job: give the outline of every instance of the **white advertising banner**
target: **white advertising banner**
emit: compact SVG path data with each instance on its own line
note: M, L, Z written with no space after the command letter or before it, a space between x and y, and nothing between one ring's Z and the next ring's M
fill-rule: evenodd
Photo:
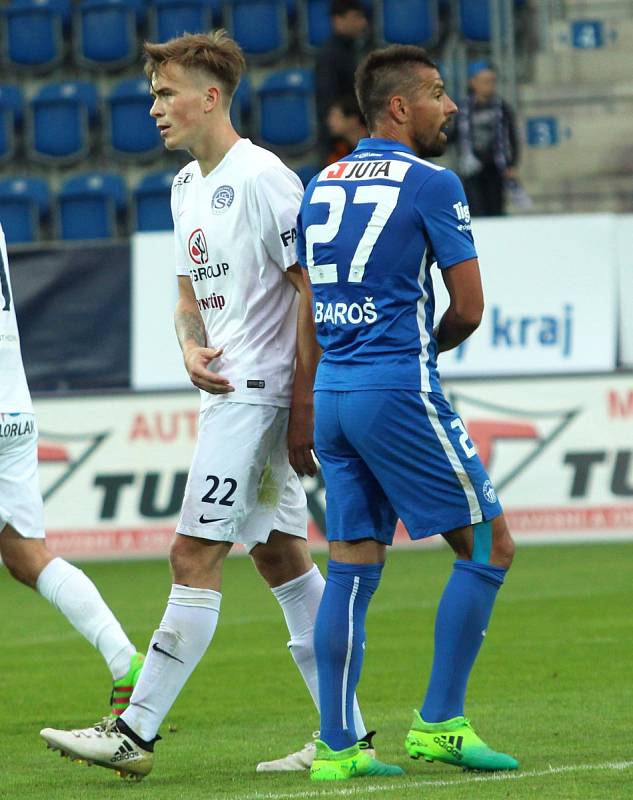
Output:
M136 233L132 236L131 316L131 385L133 389L146 390L189 388L191 384L185 371L173 324L174 310L178 296L177 279L174 266L174 241L172 232Z
M443 377L611 371L615 366L618 329L618 253L627 254L628 273L620 275L633 285L631 263L633 243L630 235L624 245L625 228L619 215L576 215L474 220L473 229L482 271L486 303L483 321L478 331L456 350L441 356L440 366ZM173 327L173 311L177 296L177 282L173 267L173 238L171 233L135 234L132 253L132 388L137 389L175 389L189 386ZM433 268L438 317L448 304L448 296L438 269ZM628 351L633 363L633 315L622 306L621 316L627 326ZM633 295L631 284L620 300L622 304Z
M617 221L616 242L618 250L619 284L619 302L620 360L623 365L633 369L633 215L619 215Z
M479 330L459 347L441 355L439 366L443 377L611 371L616 365L617 319L617 247L615 239L618 217L606 214L515 218L498 220L477 219L473 221L473 233L479 257L485 298L485 311ZM439 271L434 269L437 321L448 304L448 296Z
M447 382L445 392L464 421L498 491L513 532L523 541L633 538L633 376ZM41 488L45 499L45 521L51 549L68 557L123 557L165 554L174 531L195 442L198 412L197 391L88 398L37 399L35 405L40 431L39 451ZM320 478L305 482L311 514L310 539L314 545L323 547L324 493ZM409 541L401 527L396 541Z

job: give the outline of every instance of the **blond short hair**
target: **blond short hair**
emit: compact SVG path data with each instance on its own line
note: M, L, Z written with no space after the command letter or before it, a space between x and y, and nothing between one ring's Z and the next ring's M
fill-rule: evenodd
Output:
M144 69L150 82L157 72L168 64L177 64L186 70L195 70L210 75L220 82L225 91L228 106L234 94L246 65L242 49L227 33L224 29L218 29L209 33L185 34L162 43L145 42L144 47L145 64Z

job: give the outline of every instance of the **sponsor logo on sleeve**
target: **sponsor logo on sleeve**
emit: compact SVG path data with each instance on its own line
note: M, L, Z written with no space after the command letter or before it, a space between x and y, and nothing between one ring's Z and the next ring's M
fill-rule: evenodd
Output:
M287 247L291 244L295 242L297 238L297 231L294 227L289 230L280 233L280 237L284 246Z
M233 202L235 194L234 189L228 185L222 185L215 190L212 199L212 213L217 215L226 212Z
M462 231L469 231L472 229L471 224L471 217L468 204L465 204L461 201L459 201L452 206L455 211L455 213L460 224L457 225L457 230Z
M197 228L191 234L188 243L188 249L190 257L194 263L200 265L208 263L209 259L208 249L205 236L201 228Z

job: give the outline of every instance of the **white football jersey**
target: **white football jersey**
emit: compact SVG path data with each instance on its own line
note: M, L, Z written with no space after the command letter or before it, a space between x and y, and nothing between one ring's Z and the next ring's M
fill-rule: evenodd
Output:
M1 253L0 274L0 413L34 413L24 370L20 348L20 343L10 278L6 243L4 233L0 224L0 249Z
M172 212L174 220L177 274L190 276L206 331L208 347L223 348L223 355L209 365L211 370L225 376L235 388L234 393L215 396L201 390L201 408L224 401L283 406L290 406L295 356L297 310L297 292L283 273L296 262L296 221L303 193L300 179L272 153L255 145L249 139L240 139L231 148L217 167L204 178L195 160L178 172L172 187Z

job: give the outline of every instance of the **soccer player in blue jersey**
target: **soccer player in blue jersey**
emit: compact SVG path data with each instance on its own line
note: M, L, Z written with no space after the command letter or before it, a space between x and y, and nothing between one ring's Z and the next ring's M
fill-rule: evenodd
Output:
M315 628L322 729L310 775L315 781L402 773L399 767L380 763L358 749L351 704L361 672L367 608L379 581L398 516L414 540L441 533L458 557L436 613L434 662L426 696L404 742L409 756L481 770L517 769L516 759L488 748L463 714L467 681L487 629L495 598L513 559L514 545L493 486L460 419L442 393L437 367L437 355L460 344L478 327L483 309L482 287L465 194L456 174L423 159L443 154L446 144L445 126L458 109L446 93L437 67L419 47L397 45L372 52L357 70L356 91L371 135L351 155L321 171L308 186L301 208L298 227L299 260L309 273L317 335L323 351L315 381L315 447L323 470L327 493L327 534L331 549L327 581ZM449 306L434 330L434 298L430 270L436 263L451 296Z

